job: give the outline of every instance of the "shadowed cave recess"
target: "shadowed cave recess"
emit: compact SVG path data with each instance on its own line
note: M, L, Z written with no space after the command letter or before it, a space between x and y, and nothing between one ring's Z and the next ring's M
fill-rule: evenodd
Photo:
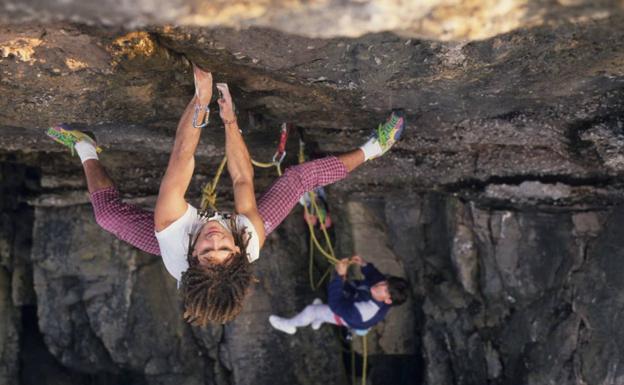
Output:
M317 331L305 327L292 336L270 328L269 314L291 316L318 297L326 300L325 288L311 290L308 275L309 238L301 207L296 207L283 224L269 236L253 271L257 280L241 314L230 323L199 328L185 324L177 286L158 257L141 252L101 229L94 219L80 161L44 135L45 128L62 121L93 132L104 150L99 157L127 201L153 209L180 115L194 92L191 62L211 71L216 81L229 83L245 139L254 159L268 162L275 151L282 122L292 123L283 166L296 164L300 136L311 158L359 147L392 108L404 108L408 124L401 141L387 154L362 166L346 179L326 188L333 223L332 235L338 256L360 255L385 272L405 277L410 283L410 299L367 334L367 383L447 385L624 384L622 315L624 311L624 5L621 1L543 0L409 2L396 0L264 1L141 0L135 1L0 0L0 229L0 384L278 385L351 384L351 360L344 330L327 324ZM223 127L215 103L196 154L196 170L187 198L198 205L202 186L213 177L224 153ZM274 169L255 169L256 191L263 192L276 177ZM219 203L226 210L233 194L227 172L219 185ZM353 337L358 377L362 367L362 339ZM329 265L317 254L312 268L317 280Z

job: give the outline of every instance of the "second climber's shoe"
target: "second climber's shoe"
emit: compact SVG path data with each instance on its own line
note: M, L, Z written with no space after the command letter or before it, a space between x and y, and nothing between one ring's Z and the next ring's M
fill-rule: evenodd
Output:
M273 315L270 315L269 320L270 323L272 327L276 329L291 335L296 333L296 327L289 325L285 319L281 317Z
M46 132L46 134L55 141L67 147L71 150L71 154L74 155L76 150L74 148L77 142L84 141L88 142L95 147L97 152L99 153L103 150L97 146L94 135L89 132L84 132L71 129L67 124L60 124L50 128Z
M396 109L391 112L385 123L379 125L378 128L373 131L372 136L373 140L376 140L380 146L382 151L379 156L385 153L401 138L405 125L405 114L403 110L399 109Z

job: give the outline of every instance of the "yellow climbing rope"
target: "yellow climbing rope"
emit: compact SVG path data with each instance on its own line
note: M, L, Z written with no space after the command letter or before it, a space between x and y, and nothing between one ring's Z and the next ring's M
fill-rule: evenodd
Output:
M201 209L204 210L210 209L216 211L217 192L216 191L220 178L227 162L227 156L224 156L212 181L207 183L202 189ZM258 167L265 168L275 167L279 176L282 176L281 162L259 162L252 159L252 164Z
M365 335L361 335L362 339L362 366L361 385L366 385L367 379L367 334L363 334ZM355 358L354 340L352 339L350 344L351 352L351 377L352 379L351 384L355 385L356 381Z
M217 196L216 189L222 173L224 169L227 162L227 158L225 155L222 160L212 181L208 183L203 187L202 192L201 209L204 211L208 209L217 210L216 205Z
M351 358L351 380L352 378L351 385L355 385L356 381L355 359L355 356L354 343L352 338L350 342Z
M321 245L315 233L313 224L307 221L310 239L309 252L309 264L308 269L310 285L313 291L318 289L326 278L330 275L333 264L334 266L339 260L335 255L330 236L323 220L320 218L319 222L326 244L327 250ZM316 248L326 259L331 264L315 285L314 280L314 254ZM299 147L298 162L301 164L305 162L305 144L300 138L299 143ZM308 192L311 204L316 213L320 212L319 207L317 203L316 194L313 192ZM310 211L307 204L303 204L306 219L310 217Z
M339 262L339 259L336 257L332 243L324 221L319 218L319 224L325 240L328 251L323 248L317 238L314 231L314 227L310 221L306 221L309 230L310 238L309 271L310 285L313 290L317 290L325 279L331 272L332 266ZM313 269L314 261L314 247L324 256L331 265L322 276L316 285L314 283ZM366 333L362 336L362 351L363 359L362 368L361 385L366 385L367 369L367 342ZM356 378L355 369L355 352L353 346L353 340L351 340L351 364L352 384L355 385ZM316 194L312 191L308 192L311 204L315 213L321 213L317 203ZM299 149L298 160L300 164L305 162L305 144L301 139L299 142ZM308 218L310 214L308 206L304 204L305 217Z
M205 210L209 209L217 211L216 205L217 197L216 189L218 185L220 178L227 163L227 156L224 156L218 168L216 173L211 182L207 183L202 189L201 209ZM282 175L281 163L284 158L286 153L285 146L288 135L289 125L284 123L281 129L280 141L278 145L278 149L274 155L271 162L262 162L251 159L252 164L257 167L264 168L268 168L275 167L277 172L278 176Z
M363 341L362 340L363 348L362 346L363 353L362 374L362 379L361 383L362 385L366 385L367 367L367 336L365 333L362 337Z
M281 176L282 174L281 166L281 162L260 162L253 159L251 161L254 166L262 168L268 168L275 167L277 171L278 176Z

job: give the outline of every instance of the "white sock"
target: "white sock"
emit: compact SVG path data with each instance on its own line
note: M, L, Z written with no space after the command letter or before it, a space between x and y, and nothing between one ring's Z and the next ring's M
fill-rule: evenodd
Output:
M368 140L365 144L359 148L364 152L365 160L366 161L379 156L382 154L382 149L379 143L378 139L373 137Z
M80 158L82 163L90 159L94 159L99 160L97 153L96 147L91 143L85 140L81 140L75 144L74 148L76 152Z

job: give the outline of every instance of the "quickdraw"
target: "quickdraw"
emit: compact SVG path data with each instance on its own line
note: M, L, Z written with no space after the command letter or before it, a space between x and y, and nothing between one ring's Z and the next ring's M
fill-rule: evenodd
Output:
M272 163L281 163L286 155L286 145L288 138L289 132L292 127L292 123L282 123L280 135L280 138L277 149L275 153L272 158Z

